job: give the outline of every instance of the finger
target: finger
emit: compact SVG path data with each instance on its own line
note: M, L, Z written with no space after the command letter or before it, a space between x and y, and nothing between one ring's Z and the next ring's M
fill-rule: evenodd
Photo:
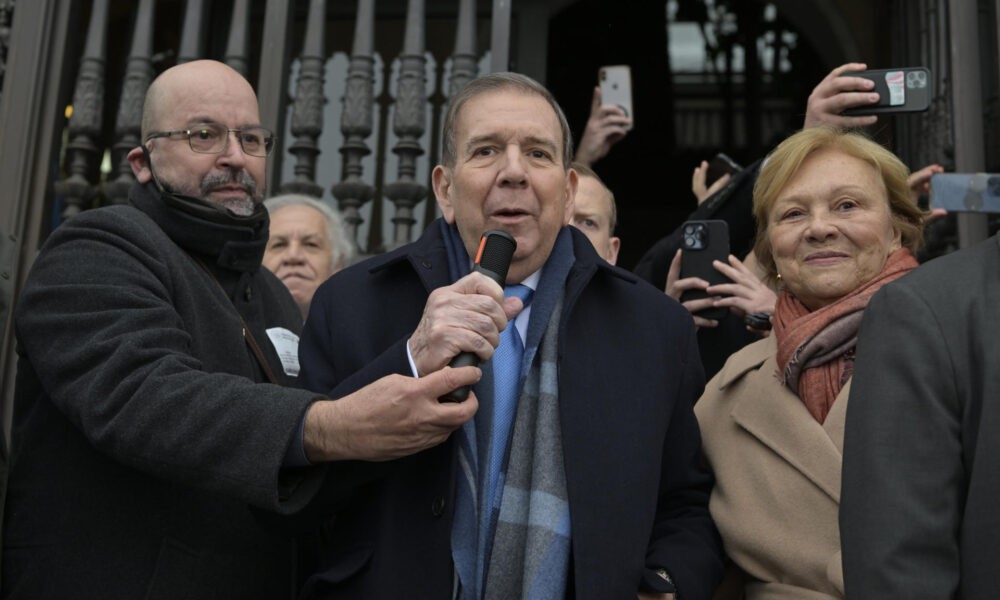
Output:
M601 106L601 91L599 86L595 86L593 91L592 102L590 113L592 116L598 114L600 110Z
M454 367L446 366L441 369L428 374L418 379L404 378L403 385L411 386L418 397L427 400L433 400L436 406L437 399L461 387L474 385L481 379L482 371L478 366Z
M732 281L736 283L752 284L757 280L756 276L737 259L733 255L729 255L729 264L716 260L713 261L713 267Z
M841 73L867 70L867 63L853 62L851 63L846 63L835 68L828 74L823 81L839 77Z
M947 215L947 210L943 209L933 209L929 214L925 215L924 220L924 224L926 225L943 217Z
M461 426L474 417L478 409L478 399L470 389L465 401L461 402L441 402L436 399L434 403L435 413L427 422L432 425L443 429L449 432ZM438 398L451 393L454 389L444 391Z
M704 192L706 187L705 184L707 168L707 161L702 161L699 166L696 166L692 175L692 190L696 196L700 197L699 192Z
M943 173L944 169L939 165L935 164L926 166L919 170L912 173L911 174L908 179L909 186L912 188L918 185L928 183L932 176L937 173Z
M678 280L673 283L672 291L676 293L682 293L691 290L706 290L710 284L705 280L695 277L691 277Z
M871 105L877 103L879 99L879 94L875 92L845 92L834 95L825 100L821 106L823 112L839 115L845 110L852 108Z
M610 119L616 119L620 121L629 120L625 112L621 106L610 104L604 104L599 107L599 116L601 120Z
M666 283L664 291L669 294L669 290L676 281L679 276L681 265L681 251L679 248L675 254L674 258L672 260L668 271Z
M703 298L687 301L682 304L687 310L693 314L706 309L714 307L715 299L710 297L706 298Z
M462 294L479 294L488 296L494 299L498 304L502 303L504 298L502 286L492 279L484 274L479 272L473 271L450 286L452 291Z
M842 94L852 92L861 93L868 92L874 88L874 82L868 78L851 76L837 76L832 78L827 82L822 91L825 93L826 97L831 97L838 94Z
M729 284L721 284L709 286L704 290L709 294L713 296L725 296L726 298L733 297L750 298L753 294L753 289L745 285L736 283Z
M715 298L712 307L735 308L744 313L748 312L751 308L751 304L747 298L734 295Z
M723 188L731 179L731 175L727 173L715 181L707 190L707 195L710 196L714 194L719 190Z
M524 308L523 302L517 297L505 298L503 305L503 310L508 322L512 321Z
M718 326L718 321L697 316L696 314L692 314L695 323L697 327L702 328L713 328Z

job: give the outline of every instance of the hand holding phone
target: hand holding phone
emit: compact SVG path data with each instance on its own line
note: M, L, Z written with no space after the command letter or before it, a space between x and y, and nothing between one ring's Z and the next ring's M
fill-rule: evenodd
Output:
M634 121L630 67L626 65L602 66L599 71L599 83L602 104L616 106L623 110L626 117L632 121L625 129L630 130L634 125Z
M1000 173L936 173L930 177L930 206L935 209L944 209L950 212L973 212L1000 213Z
M928 110L933 91L930 70L924 67L908 67L906 68L878 69L859 71L845 71L839 75L843 77L859 77L871 80L874 84L873 91L879 95L878 103L857 106L843 110L840 114L849 116L872 115L892 113L922 112Z
M708 164L705 182L706 186L710 186L716 181L726 174L732 175L741 171L742 167L731 158L723 153L718 153Z
M727 264L729 253L729 235L727 222L720 220L708 220L704 221L687 221L682 226L682 245L680 279L696 277L705 281L711 286L733 282L713 266L713 261L718 260ZM726 307L709 307L694 313L701 318L717 320L723 318L730 310ZM682 304L688 301L706 299L711 296L703 289L688 289L679 298Z

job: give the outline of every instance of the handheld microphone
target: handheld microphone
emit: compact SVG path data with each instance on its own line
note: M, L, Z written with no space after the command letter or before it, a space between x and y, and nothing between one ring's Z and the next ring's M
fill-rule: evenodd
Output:
M515 239L508 233L498 230L490 230L483 234L475 261L473 271L482 273L494 280L502 287L504 286L511 261L517 245ZM448 363L452 367L472 366L478 364L478 357L473 352L461 352ZM439 398L440 402L464 402L467 398L471 386L463 386Z

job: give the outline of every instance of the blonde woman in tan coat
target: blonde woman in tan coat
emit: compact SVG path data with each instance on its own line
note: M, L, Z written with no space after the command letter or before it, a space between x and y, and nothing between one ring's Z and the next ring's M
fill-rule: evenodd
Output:
M708 384L696 407L706 457L717 479L709 506L732 564L728 578L715 596L755 600L843 598L843 587L838 520L844 423L858 327L865 305L878 288L918 266L912 255L921 241L923 216L910 195L907 168L893 154L860 134L821 127L801 131L781 143L764 166L754 189L754 211L758 224L755 254L768 276L780 286L771 335L737 352Z

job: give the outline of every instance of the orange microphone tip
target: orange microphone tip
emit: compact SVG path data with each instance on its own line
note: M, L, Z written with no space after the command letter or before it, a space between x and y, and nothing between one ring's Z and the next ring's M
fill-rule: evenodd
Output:
M479 264L488 238L484 235L481 239L480 245L475 259L475 264Z

